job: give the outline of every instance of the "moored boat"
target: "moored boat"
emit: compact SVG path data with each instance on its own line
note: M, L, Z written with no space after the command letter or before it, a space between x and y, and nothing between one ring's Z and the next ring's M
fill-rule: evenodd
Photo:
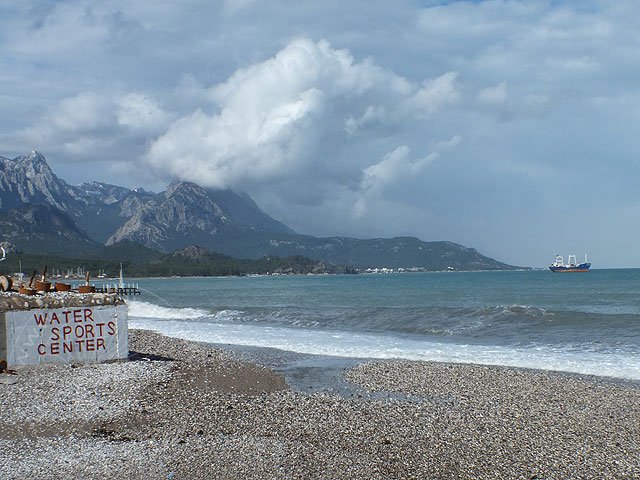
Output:
M575 255L568 255L568 262L565 264L562 256L557 255L554 263L549 266L549 269L553 272L588 272L591 266L587 259L587 255L585 253L585 261L582 263L577 263Z

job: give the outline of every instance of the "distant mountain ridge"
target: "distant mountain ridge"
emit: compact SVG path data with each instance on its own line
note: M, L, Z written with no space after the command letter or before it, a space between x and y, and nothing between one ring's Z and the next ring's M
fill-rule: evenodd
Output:
M73 219L61 211L52 206L40 204L26 204L17 208L0 212L0 230L2 234L2 240L12 244L22 251L62 254L72 252L76 254L88 254L97 252L105 246L90 239L84 231L75 223Z
M5 240L11 241L20 250L76 254L93 251L105 245L117 245L128 240L167 253L195 245L238 258L284 257L300 255L319 261L356 267L419 267L431 270L491 270L516 268L481 255L477 251L449 242L425 242L413 237L363 240L345 237L318 238L299 234L263 212L247 194L239 194L231 190L209 190L189 182L176 182L160 193L122 187L101 182L87 182L74 187L55 175L41 153L33 151L26 155L11 159L0 157L0 222Z
M262 212L247 194L240 195L230 190L207 190L188 182L180 182L170 185L166 191L157 194L140 188L130 189L101 182L88 182L75 186L70 185L53 173L42 154L34 150L28 154L11 159L0 157L0 212L28 204L44 204L55 208L71 217L87 234L94 241L111 244L126 238L163 251L171 247L171 237L190 233L196 238L214 234L222 228L293 233L291 229Z

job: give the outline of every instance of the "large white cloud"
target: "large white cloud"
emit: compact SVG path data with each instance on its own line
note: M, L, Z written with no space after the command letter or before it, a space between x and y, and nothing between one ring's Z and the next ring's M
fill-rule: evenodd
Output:
M211 87L208 92L211 103L177 120L150 147L146 160L160 173L218 188L245 186L266 181L299 177L335 167L350 149L349 138L357 132L360 144L369 140L368 129L382 124L397 126L436 113L459 98L455 73L448 73L417 85L367 59L358 61L346 50L332 48L328 42L301 38L293 41L269 59L237 71L224 82ZM350 165L342 171L346 175L335 181L346 184L355 179L387 152L373 150L374 157L349 159ZM327 151L324 141L334 142L334 147L344 141L343 148L330 148L331 156L323 156Z

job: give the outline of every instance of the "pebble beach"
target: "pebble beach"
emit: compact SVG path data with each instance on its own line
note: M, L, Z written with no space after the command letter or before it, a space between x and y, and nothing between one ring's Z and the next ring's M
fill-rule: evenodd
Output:
M22 367L0 374L0 479L73 479L82 478L138 479L291 478L348 479L640 479L640 385L636 382L553 372L461 364L394 361L364 361L344 372L346 380L380 396L307 393L291 390L282 376L265 367L204 344L175 339L144 330L130 330L130 360L103 364Z

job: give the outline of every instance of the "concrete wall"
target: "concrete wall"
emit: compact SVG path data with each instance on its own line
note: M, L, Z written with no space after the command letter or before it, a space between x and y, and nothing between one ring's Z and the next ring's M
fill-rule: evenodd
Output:
M127 358L128 354L127 305L108 305L104 306L91 306L56 308L44 308L0 313L0 360L6 360L9 366L32 365L47 363L94 363Z

